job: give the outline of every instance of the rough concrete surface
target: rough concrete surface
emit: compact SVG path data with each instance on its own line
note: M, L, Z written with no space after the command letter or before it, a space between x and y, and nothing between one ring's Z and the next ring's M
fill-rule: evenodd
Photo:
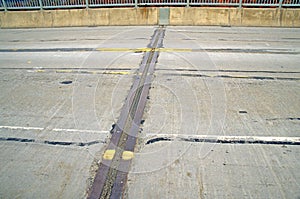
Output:
M156 66L153 81L143 117L140 134L124 194L128 198L300 198L300 162L300 145L232 143L210 143L197 140L197 136L249 136L259 136L263 138L287 137L300 140L300 89L299 85L300 77L300 29L262 28L207 27L181 27L167 26L163 44ZM124 102L143 57L143 52L149 43L156 27L116 27L0 30L0 194L0 198L86 198L105 147L113 124L117 121ZM167 136L178 136L183 135L191 139L180 139L170 140Z
M160 19L163 15L158 7L139 7L135 8L100 8L82 9L52 10L16 11L0 12L0 28L42 28L59 27L102 26L108 26L117 25L122 26L137 25L158 25L167 21L169 22L165 25L182 26L196 26L201 25L208 26L212 25L217 26L235 26L270 27L300 27L300 8L255 8L215 7L169 7L170 12L169 16L165 15L167 19Z

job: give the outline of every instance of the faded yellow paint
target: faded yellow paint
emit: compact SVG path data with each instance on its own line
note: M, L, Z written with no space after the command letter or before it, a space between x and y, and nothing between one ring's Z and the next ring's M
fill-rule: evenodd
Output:
M131 151L124 151L122 154L122 159L125 160L129 160L133 158L134 157L134 153Z
M115 154L115 150L106 150L104 154L103 155L103 159L110 160L112 160Z
M72 70L56 70L56 73L72 73L74 71Z
M130 72L122 71L106 71L108 72L103 72L103 74L113 74L122 75L126 75L130 74Z
M157 49L156 50L156 51L163 52L192 52L193 50L194 49L190 49L186 48L187 49L183 48L159 48Z

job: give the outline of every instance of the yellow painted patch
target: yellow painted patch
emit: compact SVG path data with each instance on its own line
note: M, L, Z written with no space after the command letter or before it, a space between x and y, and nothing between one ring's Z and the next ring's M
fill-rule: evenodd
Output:
M115 150L106 150L104 154L103 155L103 159L110 160L112 160L114 156L115 152Z
M46 72L43 70L37 70L35 71L41 73L42 72Z
M69 73L73 72L73 70L56 70L56 73Z
M124 75L130 74L130 72L122 71L109 71L102 73L105 74L111 74Z
M175 48L160 48L156 49L156 51L165 52L192 52L192 49L185 49L181 48L183 49L177 48L179 49Z
M152 48L138 48L133 50L135 51L133 52L148 52L152 50Z
M134 153L131 151L124 151L122 155L122 159L125 160L129 160L133 158L134 157Z

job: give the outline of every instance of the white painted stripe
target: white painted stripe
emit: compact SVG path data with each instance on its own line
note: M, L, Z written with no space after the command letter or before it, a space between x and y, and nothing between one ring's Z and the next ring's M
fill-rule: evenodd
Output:
M180 139L209 139L213 140L226 141L231 142L229 141L235 142L239 141L254 142L262 141L263 142L289 142L300 143L300 137L284 137L264 136L229 136L209 135L196 135L178 134L147 134L146 137L147 140L158 138L162 138L175 139L173 140Z
M45 128L37 127L27 127L13 126L0 126L0 130L2 127L2 129L6 129L19 130L19 129L22 130L42 130Z
M103 131L91 130L87 130L73 129L68 129L54 128L53 131L57 131L58 132L62 131L69 132L76 132L91 133L101 133L105 134L110 132L108 131Z
M105 131L89 130L73 129L65 129L59 128L55 128L53 129L52 130L52 131L61 132L74 132L91 133L101 133L105 134L109 133L109 131ZM38 127L29 127L13 126L0 126L0 129L4 129L19 130L43 130L46 128Z

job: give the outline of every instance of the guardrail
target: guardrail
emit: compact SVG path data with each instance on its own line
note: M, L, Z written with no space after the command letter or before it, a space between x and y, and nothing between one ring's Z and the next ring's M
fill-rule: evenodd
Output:
M36 9L34 10L42 9L74 8L83 8L106 7L119 7L130 6L134 7L145 6L215 6L242 7L275 7L279 8L284 7L300 7L300 0L0 0L0 10L8 11L9 10L27 10Z

